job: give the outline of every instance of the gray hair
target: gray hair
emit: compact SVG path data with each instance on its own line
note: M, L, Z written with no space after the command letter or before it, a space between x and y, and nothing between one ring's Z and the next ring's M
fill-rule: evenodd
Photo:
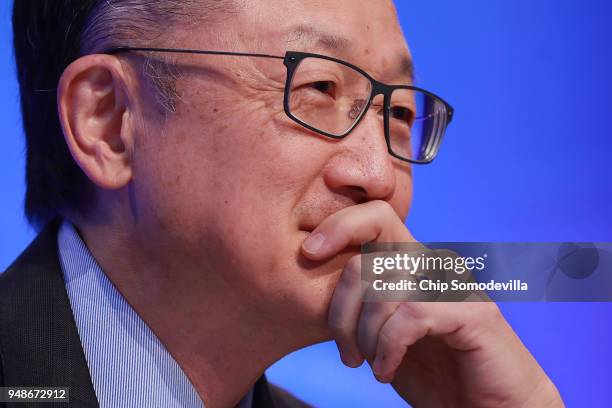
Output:
M90 54L120 45L139 46L159 46L158 41L167 32L180 24L187 24L202 18L233 11L237 2L230 0L99 0L92 9L86 21L81 37L81 51L83 55ZM156 100L168 112L176 112L176 101L180 98L175 84L179 73L167 57L147 55L142 66L143 73L151 80L157 91Z

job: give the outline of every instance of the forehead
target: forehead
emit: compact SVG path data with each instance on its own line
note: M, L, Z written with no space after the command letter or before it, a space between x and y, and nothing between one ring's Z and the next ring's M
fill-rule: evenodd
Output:
M260 0L246 2L239 13L225 27L231 31L235 30L241 46L281 55L288 50L314 52L341 58L356 64L380 79L390 73L402 72L411 77L412 64L407 44L399 25L392 0L359 1L351 0Z

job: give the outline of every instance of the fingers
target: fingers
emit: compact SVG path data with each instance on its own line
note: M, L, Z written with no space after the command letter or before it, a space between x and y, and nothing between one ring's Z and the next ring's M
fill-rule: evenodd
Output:
M393 314L400 304L399 302L365 302L362 308L362 312L358 324L357 336L360 349L371 362L376 355L377 345L380 331L387 321Z
M386 320L391 316L400 303L396 302L363 302L363 298L369 287L369 283L361 279L361 255L356 255L349 260L344 268L331 300L328 318L328 324L332 335L338 347L343 363L348 366L353 368L361 365L366 357L372 360L376 354L376 349L379 333Z
M330 306L328 320L330 329L338 347L343 363L348 366L354 368L362 364L364 359L356 339L356 333L357 323L361 310L362 300L368 285L361 281L360 258L360 254L351 258L347 263L344 269L334 292Z
M473 316L483 315L475 309L490 308L496 307L490 304L433 303L424 302L404 302L397 307L393 313L385 322L378 334L375 359L372 368L377 378L382 382L391 382L409 347L426 336L442 337L449 346L459 350L468 351L479 347L479 341L475 331L467 330L473 321Z
M302 251L305 256L314 260L323 260L329 258L348 246L355 246L374 241L385 242L399 242L414 241L413 237L390 205L384 201L377 200L345 208L328 217L316 228L304 242L302 246Z
M328 317L328 324L332 335L338 347L343 363L348 366L353 368L362 364L365 357L371 360L375 357L378 333L385 322L400 303L396 302L363 302L366 293L370 287L370 283L362 279L361 272L361 255L356 255L349 260L343 270L331 300Z
M431 318L426 311L422 304L416 303L403 303L387 321L379 333L375 360L372 369L379 381L384 382L391 382L397 369L401 363L406 353L407 347L412 345L428 334L432 326Z
M388 302L366 303L362 310L363 298L369 284L361 281L361 256L354 256L346 265L332 297L328 318L328 322L331 333L336 342L343 362L350 367L356 367L362 364L365 356L371 359L375 356L378 334L385 322L399 304ZM345 208L323 220L304 242L302 246L302 253L310 259L320 261L330 258L349 246L355 246L374 241L383 242L414 242L414 239L389 203L382 201L371 201L366 203Z

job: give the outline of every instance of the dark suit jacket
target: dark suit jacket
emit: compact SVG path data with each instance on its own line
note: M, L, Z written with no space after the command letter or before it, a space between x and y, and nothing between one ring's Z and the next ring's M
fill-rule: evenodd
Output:
M98 406L90 376L65 287L59 259L57 241L58 223L52 223L42 231L30 245L0 277L0 386L13 386L30 387L43 386L70 387L69 394L71 405L82 406ZM280 388L268 383L263 375L254 386L253 407L294 408L309 406Z

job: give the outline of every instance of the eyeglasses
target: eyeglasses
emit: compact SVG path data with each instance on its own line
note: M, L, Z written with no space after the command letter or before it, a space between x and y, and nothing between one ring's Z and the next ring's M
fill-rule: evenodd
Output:
M343 139L355 129L371 106L379 108L378 113L382 115L385 138L390 155L405 162L421 164L430 163L436 156L446 129L452 119L454 110L448 103L438 96L421 88L407 85L388 85L376 80L363 70L352 64L332 57L310 53L287 51L284 57L273 55L253 53L121 46L105 50L106 55L132 51L167 53L242 56L283 60L287 70L287 75L284 93L284 111L289 118L311 131L335 139ZM374 104L374 98L383 94L382 104Z

